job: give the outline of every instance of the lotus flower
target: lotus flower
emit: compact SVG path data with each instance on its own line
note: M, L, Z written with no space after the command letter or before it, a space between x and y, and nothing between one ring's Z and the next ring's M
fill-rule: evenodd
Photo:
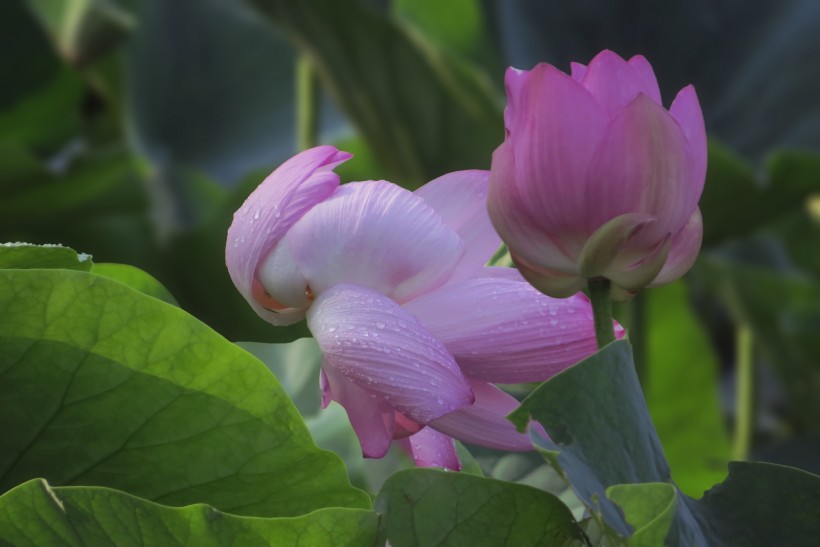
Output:
M278 326L306 319L323 355L320 383L325 407L333 399L345 408L366 457L382 457L397 438L418 464L460 468L452 439L508 450L530 450L530 439L517 431L504 417L517 407L517 401L492 383L542 381L596 351L589 301L582 294L558 301L538 293L513 269L484 267L501 242L490 224L485 203L490 174L485 171L463 171L442 176L413 193L385 181L354 182L341 186L332 168L351 156L325 145L301 153L281 165L254 191L235 215L226 246L227 265L234 283L260 317Z
M679 278L691 267L699 251L702 235L702 219L697 205L703 188L706 170L706 138L702 114L693 86L682 88L668 110L663 107L657 82L650 64L640 55L626 61L610 51L603 51L586 66L573 63L570 76L543 62L530 71L507 69L506 80L508 103L505 112L506 139L493 155L488 206L493 225L506 243L521 273L543 293L560 298L574 294L591 278L602 277L611 280L615 294L626 297L644 287L665 284Z

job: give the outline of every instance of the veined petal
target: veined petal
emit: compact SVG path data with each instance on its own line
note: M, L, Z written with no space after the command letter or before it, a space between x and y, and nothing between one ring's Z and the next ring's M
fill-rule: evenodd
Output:
M304 317L304 311L291 310L270 311L257 297L264 299L264 291L256 279L256 273L261 261L278 243L287 232L309 209L329 196L339 184L339 178L331 169L352 156L331 146L321 146L304 151L289 159L266 178L237 211L228 232L226 247L226 262L231 278L240 292L259 315L275 325L294 323Z
M490 179L489 195L487 203L488 213L494 227L513 253L535 264L566 273L576 272L575 258L583 243L582 236L577 237L577 243L572 240L563 241L563 248L559 247L539 225L529 212L529 208L519 191L514 172L514 161L510 142L506 141L494 151Z
M680 90L673 102L669 111L673 118L678 122L689 145L693 164L692 175L693 179L689 187L690 192L689 201L697 204L703 189L707 166L707 140L702 112L694 86L690 85Z
M473 396L465 379L453 357L447 350L417 319L386 296L367 288L351 285L338 285L320 294L308 310L308 325L323 352L324 364L330 380L334 374L345 378L380 401L388 404L415 422L423 424L472 403Z
M432 422L427 426L465 442L502 450L521 451L533 450L533 446L528 434L519 433L506 416L513 412L520 404L517 400L492 384L472 380L470 385L476 398L474 404L456 411Z
M646 213L659 220L642 230L631 241L640 248L651 248L670 233L677 233L687 221L695 205L689 198L692 167L691 158L686 140L679 126L668 112L642 93L621 110L610 123L591 164L585 191L594 198L595 207L586 212L589 229L596 229L612 218L629 213Z
M473 279L448 285L411 301L404 305L443 344L455 358L465 375L478 380L502 383L513 383L543 381L595 352L596 348L591 306L587 298L581 293L566 299L554 299L540 293L527 283L504 278L490 277Z
M312 208L289 232L287 236L291 251L312 291L316 295L340 283L349 283L371 288L400 302L443 284L449 279L464 252L464 245L461 239L421 197L384 180L348 184L338 188L331 197Z
M617 112L635 98L639 93L643 93L652 98L655 103L660 105L658 86L656 81L654 87L650 85L644 68L640 67L641 63L638 59L633 63L629 63L612 51L604 50L595 57L590 63L582 81L583 86L591 92L610 117L614 116Z
M445 224L458 234L465 243L465 253L456 268L455 276L464 278L484 266L501 244L500 238L493 227L487 212L487 198L489 183L489 171L479 170L470 170L449 173L431 181L414 192L437 212Z
M672 282L686 273L692 266L697 258L701 245L703 230L701 212L696 208L689 221L680 232L672 237L668 257L662 269L649 286L657 286Z
M533 70L526 88L521 94L525 110L508 129L507 140L515 158L511 165L514 175L514 181L524 206L535 223L551 235L560 238L564 235L577 233L590 196L585 194L583 184L590 161L605 130L608 116L592 95L579 83L566 74L549 65L539 64ZM494 162L492 169L495 177L497 168Z
M386 454L393 440L394 422L394 411L389 405L379 400L366 390L357 386L342 375L338 374L332 366L327 366L323 363L322 375L323 393L323 401L335 400L345 409L352 426L359 440L363 455L369 458L381 458Z
M452 438L426 426L416 434L398 441L400 445L411 457L418 467L441 467L453 471L458 471L462 468L455 449L454 442Z

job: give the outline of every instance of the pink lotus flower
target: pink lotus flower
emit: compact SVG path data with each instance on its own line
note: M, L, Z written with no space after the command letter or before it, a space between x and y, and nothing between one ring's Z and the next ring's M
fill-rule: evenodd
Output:
M507 69L506 80L508 103L505 111L506 139L493 155L488 206L491 219L525 278L547 295L566 297L583 288L588 278L605 277L612 281L616 295L625 296L646 286L666 284L682 276L695 261L702 239L702 220L697 204L703 188L706 170L706 138L701 110L692 85L680 90L668 111L663 106L654 72L644 56L636 56L627 61L609 51L600 52L587 67L573 62L570 76L543 62L530 71Z
M537 292L513 269L483 267L501 242L491 226L485 204L489 174L485 171L468 171L446 174L413 193L385 181L357 182L339 186L339 177L330 169L351 156L328 146L316 147L291 158L269 176L236 213L228 234L226 260L233 282L261 317L277 326L305 318L323 353L321 383L325 407L333 399L345 407L366 457L383 457L393 440L399 439L418 464L460 468L452 438L506 450L532 450L530 438L517 432L505 416L517 407L517 401L492 384L544 380L596 351L589 301L581 294L559 302Z

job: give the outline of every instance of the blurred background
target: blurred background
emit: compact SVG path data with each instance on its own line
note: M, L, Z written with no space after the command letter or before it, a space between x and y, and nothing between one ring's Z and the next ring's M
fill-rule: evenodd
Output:
M570 61L587 62L604 47L625 57L643 53L654 66L667 107L679 88L694 82L701 100L710 137L709 171L702 206L705 228L702 257L683 282L643 293L617 312L629 330L647 400L679 486L693 496L724 478L728 459L760 459L820 472L820 35L820 4L814 0L619 0L483 0L246 0L12 0L0 6L0 241L60 243L93 255L95 262L120 262L143 268L166 285L186 311L265 358L266 342L285 342L307 335L306 327L272 328L254 314L232 286L224 265L225 234L233 212L265 175L302 146L328 142L357 155L338 170L345 181L386 178L411 189L452 169L489 168L490 154L503 138L504 67L528 68L543 60L566 70ZM543 480L522 454L501 458L476 451L476 459L494 476L533 483ZM299 408L307 415L316 410L315 375L276 370L286 388L309 397ZM311 348L290 345L266 362L301 359L318 365Z

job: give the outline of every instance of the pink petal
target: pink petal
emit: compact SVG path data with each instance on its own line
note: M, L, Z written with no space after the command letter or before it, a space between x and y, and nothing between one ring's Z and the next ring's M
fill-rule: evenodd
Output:
M560 248L540 226L531 215L529 206L518 190L513 167L513 156L510 142L506 141L494 151L493 157L488 200L487 204L489 216L495 228L512 252L528 261L553 269L569 273L576 271L573 250L574 246L579 252L583 241L564 241L566 252Z
M689 188L690 194L689 200L697 203L702 192L707 168L707 140L702 113L694 86L690 85L680 90L670 108L670 113L680 126L691 150L693 166L692 173L693 180Z
M417 433L405 439L399 441L400 445L413 459L416 465L422 467L441 467L453 471L459 471L461 467L455 448L453 439L428 427L426 427Z
M477 170L452 172L437 178L418 189L415 194L420 197L437 212L445 223L461 237L465 244L465 253L458 265L456 276L467 277L471 272L482 268L500 246L501 241L490 221L486 206L489 183L489 171Z
M507 99L507 105L504 111L505 126L508 128L515 124L515 118L526 115L524 94L530 79L531 71L522 70L512 67L508 67L505 73L505 84Z
M667 111L644 95L639 95L620 111L611 122L591 164L585 191L595 198L595 205L587 213L588 227L596 229L612 218L629 213L645 213L656 218L656 222L642 230L631 242L635 245L651 249L669 234L678 232L688 220L696 204L691 199L692 164L687 143L678 125Z
M428 426L464 442L502 450L521 451L533 450L533 446L528 434L519 433L513 424L505 418L519 406L518 400L491 384L478 381L469 381L475 397L474 404L451 413L430 423Z
M339 283L349 283L364 286L401 301L441 285L448 280L464 252L464 245L461 239L424 200L408 191L384 180L348 184L338 188L331 197L317 205L292 227L287 237L291 251L312 291L316 295Z
M583 86L589 90L610 117L614 115L636 97L640 92L647 95L660 105L659 94L656 81L654 86L648 85L646 70L642 68L636 69L640 61L631 64L612 51L604 50L595 57L590 63L582 81Z
M331 146L320 146L305 151L289 159L266 178L237 211L228 232L226 247L226 263L233 282L255 311L264 319L274 324L290 324L304 317L304 310L290 310L293 314L279 313L266 309L254 295L264 298L264 291L254 278L261 259L270 252L287 232L309 209L329 196L339 184L339 178L331 169L352 156Z
M571 72L571 76L575 81L581 82L587 70L587 66L580 63L574 62L570 62Z
M549 65L539 64L532 72L527 87L521 94L524 111L508 129L507 143L513 157L502 174L494 160L491 186L501 181L505 184L515 184L521 199L521 203L537 226L548 233L558 245L564 248L560 242L568 236L577 234L590 197L584 191L583 183L591 160L607 125L607 115L592 95L580 84L564 73Z
M658 104L662 105L661 95L656 77L651 65L645 57L641 55L636 55L629 59L628 63L636 72L641 84L641 92L647 95Z
M652 282L649 286L657 286L672 282L686 273L694 263L698 255L701 245L703 230L701 214L699 208L696 208L689 221L679 233L672 237L669 253L667 260L657 277Z
M438 340L442 341L468 377L490 382L513 383L543 381L595 352L596 348L591 307L587 298L581 293L566 299L554 299L540 293L527 283L495 277L491 278L479 278L451 284L407 303L404 307L417 318Z
M345 409L352 426L359 440L364 456L370 458L381 458L386 454L393 439L394 421L394 411L390 406L379 400L367 391L357 386L342 375L336 373L332 366L327 366L323 363L322 377L324 386L325 397L336 401Z
M423 424L472 403L473 397L468 385L452 356L441 343L410 314L386 296L367 288L351 285L339 285L321 293L307 312L308 325L323 352L325 368L330 380L335 375L345 378L380 401L386 403L416 422Z

